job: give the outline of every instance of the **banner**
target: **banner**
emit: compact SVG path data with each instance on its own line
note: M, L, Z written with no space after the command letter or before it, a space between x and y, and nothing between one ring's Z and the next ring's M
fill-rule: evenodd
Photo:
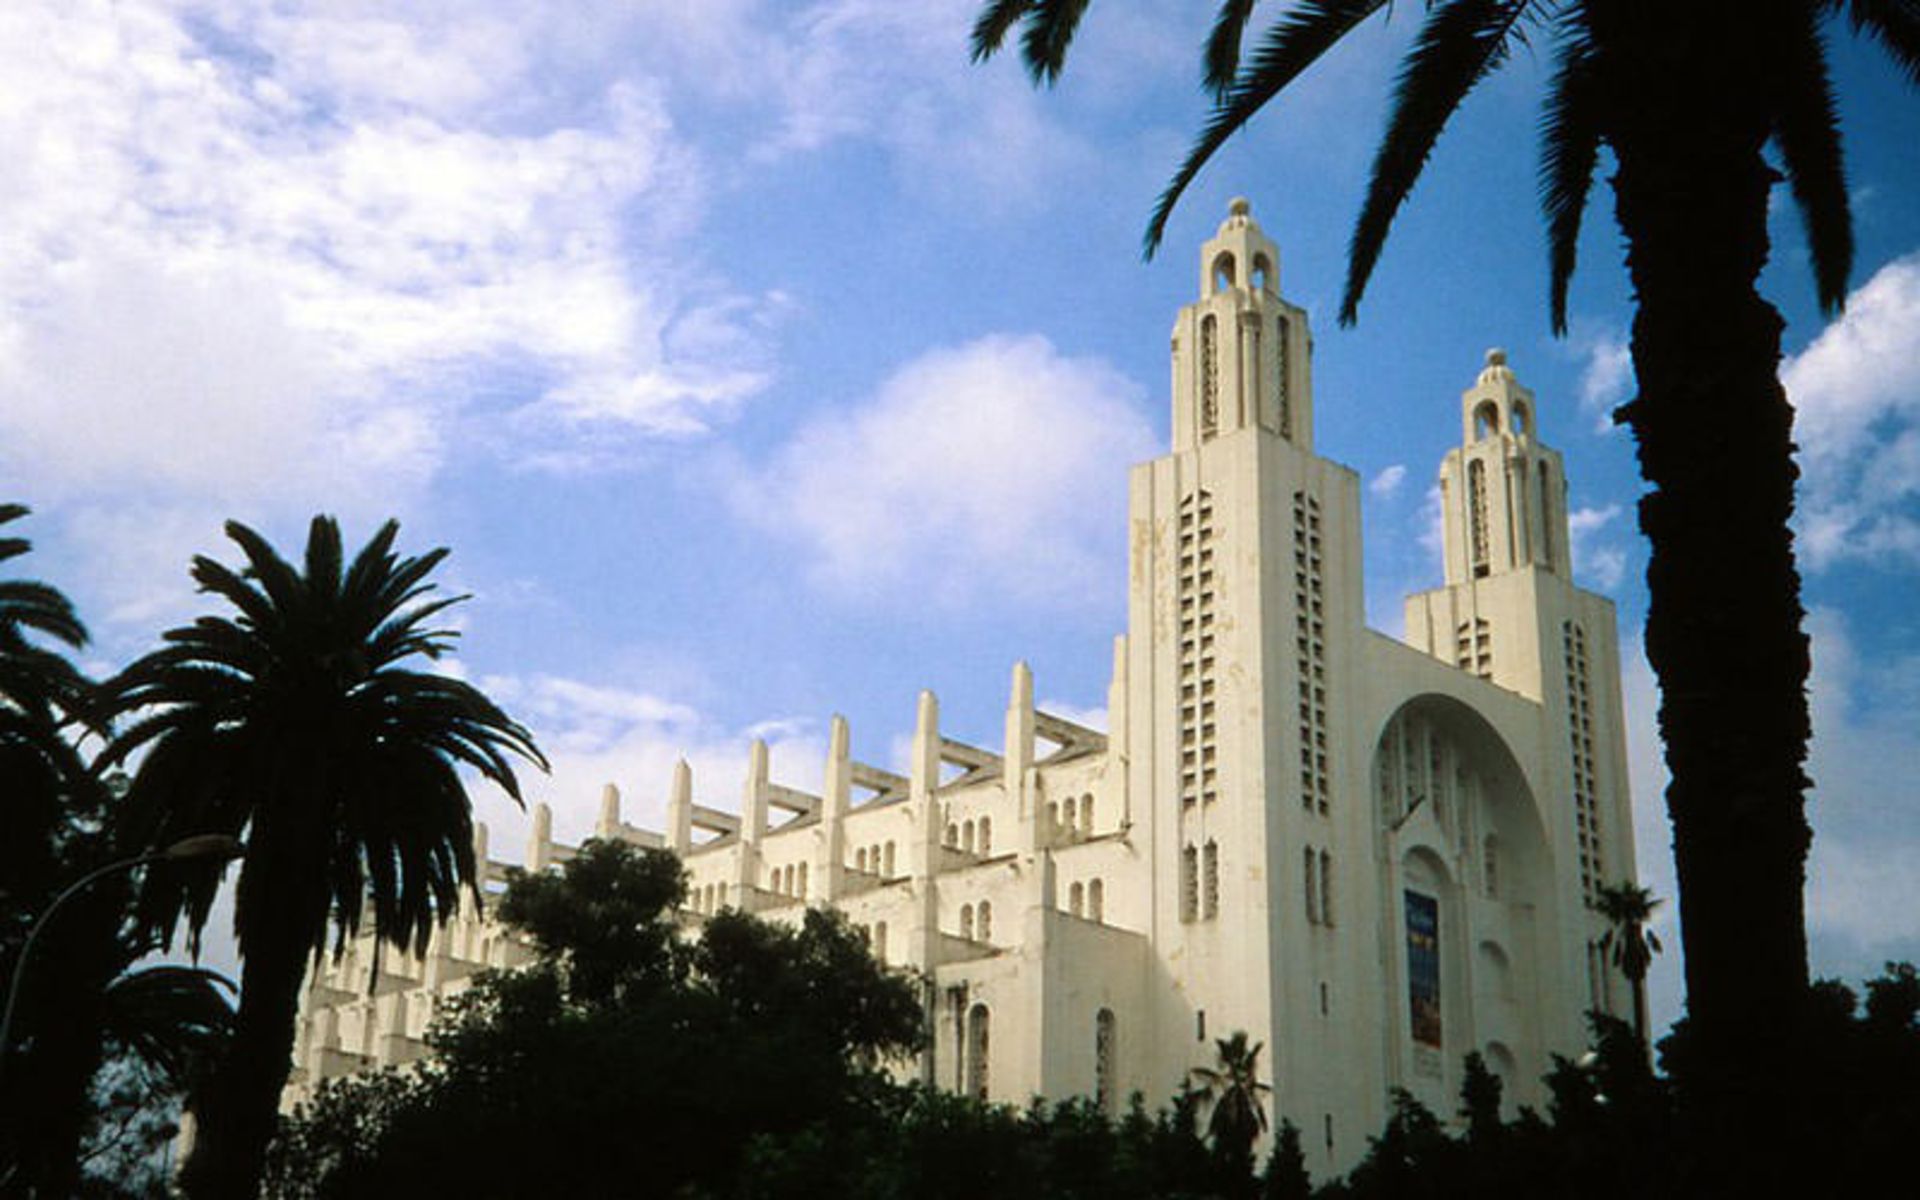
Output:
M1439 936L1439 912L1437 899L1407 889L1405 896L1409 1007L1412 1040L1416 1045L1439 1049L1442 1043Z

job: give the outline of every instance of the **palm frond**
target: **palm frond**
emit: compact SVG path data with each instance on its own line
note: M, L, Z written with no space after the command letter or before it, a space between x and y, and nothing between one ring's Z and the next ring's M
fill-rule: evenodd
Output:
M1071 41L1091 0L1034 0L1026 18L1022 44L1023 57L1034 83L1052 86L1060 77Z
M1854 31L1878 42L1904 71L1912 83L1920 84L1920 3L1915 0L1845 0L1845 7ZM1829 7L1840 7L1840 0L1829 0Z
M1275 21L1209 118L1183 162L1155 204L1143 241L1145 255L1151 258L1164 236L1166 224L1180 197L1216 151L1256 113L1362 21L1388 5L1389 0L1304 0Z
M1806 26L1779 42L1784 57L1775 75L1778 112L1774 135L1805 229L1821 310L1831 315L1843 307L1855 252L1837 110L1826 62L1825 43L1812 12L1799 13Z
M1204 54L1204 85L1217 104L1225 100L1238 73L1243 35L1256 0L1223 0L1209 35Z
M1029 14L1035 6L1036 0L989 0L976 20L970 35L971 55L974 62L982 62L998 52L1011 28Z
M1569 284L1576 267L1579 234L1601 143L1601 92L1597 85L1598 66L1594 48L1581 22L1569 22L1557 49L1555 71L1549 86L1541 124L1542 161L1539 176L1540 199L1547 223L1550 267L1550 322L1555 335L1564 335L1567 328L1567 300Z
M1417 181L1442 130L1472 89L1507 58L1515 28L1534 0L1450 0L1432 11L1405 62L1394 93L1388 126L1371 168L1367 195L1350 242L1348 276L1339 315L1341 325L1351 325L1357 320L1357 309L1394 218Z
M305 577L308 588L312 590L317 603L330 603L338 597L342 582L342 553L340 529L337 521L330 517L316 516L311 522L306 551Z

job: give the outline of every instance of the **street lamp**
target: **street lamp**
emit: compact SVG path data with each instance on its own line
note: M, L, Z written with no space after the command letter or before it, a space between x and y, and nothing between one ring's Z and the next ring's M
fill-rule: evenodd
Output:
M243 854L243 846L237 838L224 834L202 834L181 839L161 850L106 864L85 874L58 894L34 923L15 962L4 1011L0 1013L0 1071L2 1075L11 1044L10 1029L30 956L40 934L63 904L90 884L107 875L162 861L174 862L207 859L229 860Z

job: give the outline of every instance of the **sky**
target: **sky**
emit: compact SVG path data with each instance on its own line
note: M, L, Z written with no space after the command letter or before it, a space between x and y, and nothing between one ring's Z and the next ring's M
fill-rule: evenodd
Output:
M568 841L589 833L603 781L621 786L628 820L658 827L673 759L690 760L700 802L732 807L753 736L771 742L776 779L817 789L831 714L848 716L857 757L898 761L922 687L936 691L950 735L995 745L1013 662L1030 661L1043 707L1100 722L1114 635L1125 628L1125 469L1168 443L1167 331L1198 281L1194 255L1238 194L1281 248L1280 290L1312 313L1317 448L1364 479L1367 608L1374 626L1397 634L1401 595L1439 582L1434 481L1485 348L1505 346L1570 474L1576 578L1619 602L1641 880L1674 896L1650 675L1639 648L1645 601L1632 443L1607 414L1631 394L1629 293L1604 178L1595 181L1565 339L1549 336L1535 137L1546 46L1525 50L1465 104L1396 225L1354 329L1334 324L1347 241L1395 68L1421 6L1363 28L1221 152L1177 210L1158 258L1140 256L1145 216L1207 108L1196 81L1212 0L1093 5L1063 80L1036 91L1013 58L971 65L965 39L978 0L706 0L698 4L12 0L0 16L0 495L32 504L30 571L70 593L93 631L87 664L103 674L156 645L160 631L210 609L185 573L194 553L237 559L221 522L241 519L293 555L314 512L338 514L353 545L396 516L405 550L453 547L441 580L464 593L458 667L533 729L555 768L529 784ZM1794 207L1777 194L1764 292L1782 310L1803 477L1797 530L1814 653L1809 919L1814 971L1858 981L1891 957L1919 958L1920 612L1920 104L1883 56L1837 27L1830 32L1860 252L1844 317L1819 316ZM1655 1015L1679 1012L1678 932L1671 900L1656 921ZM477 797L497 851L516 854L527 824L502 794Z

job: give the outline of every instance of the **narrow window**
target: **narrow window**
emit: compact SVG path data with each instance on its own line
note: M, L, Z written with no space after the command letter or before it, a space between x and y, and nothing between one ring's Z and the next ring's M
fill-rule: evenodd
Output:
M1318 986L1320 1012L1323 1017L1330 1015L1330 996L1328 983L1321 981Z
M1553 540L1554 520L1550 484L1550 469L1548 463L1542 461L1538 466L1540 511L1542 516L1540 540L1542 562L1550 571L1554 566L1554 544Z
M978 853L983 856L991 856L991 827L990 818L984 816L979 819L978 828Z
M886 878L892 878L895 874L895 844L891 841L884 844L882 876Z
M975 1004L968 1013L967 1080L967 1093L984 1102L989 1094L988 1062L990 1050L989 1011L984 1004Z
M1309 922L1317 924L1320 920L1318 910L1317 859L1314 850L1310 847L1303 850L1304 876L1304 896L1306 915Z
M959 838L958 828L956 824L950 822L946 827L945 834L945 844L951 847L958 847L960 843Z
M866 848L861 848L857 850L855 859L856 869L862 873L866 873L868 868L868 856Z
M1196 1040L1203 1043L1206 1038L1206 1014L1204 1008L1196 1011Z
M979 941L989 943L992 939L992 910L989 902L984 900L979 903L978 910L978 923Z
M1076 828L1076 801L1070 797L1064 803L1061 816L1062 823L1066 832L1070 833Z
M1089 883L1087 896L1088 904L1088 914L1091 920L1098 922L1103 921L1104 913L1104 885L1101 879L1096 878Z
M1191 922L1197 919L1198 901L1198 857L1196 849L1189 845L1182 851L1181 868L1181 920Z
M971 903L961 906L960 915L960 936L965 940L970 941L974 940L974 911Z
M1093 828L1094 814L1094 798L1090 793L1082 796L1080 815L1080 821L1082 833L1091 836Z
M1204 871L1204 901L1203 916L1207 919L1212 919L1217 916L1219 904L1219 852L1217 842L1210 838L1204 849L1203 867Z
M1069 912L1076 917L1084 916L1084 888L1082 883L1076 881L1069 888Z
M1115 1106L1115 1090L1114 1085L1116 1042L1116 1017L1110 1009L1103 1008L1096 1014L1095 1043L1095 1079L1094 1098L1096 1107L1104 1114L1111 1116Z
M968 853L974 852L976 831L975 823L969 819L962 827L962 848Z
M872 940L873 955L876 960L882 964L887 963L887 934L888 930L886 922L879 922L874 925Z
M1490 570L1488 558L1488 524L1485 466L1483 461L1477 459L1468 464L1469 487L1471 558L1475 576L1486 576Z
M1483 869L1486 895L1490 898L1499 898L1499 870L1497 836L1490 835L1485 839L1483 853Z
M1319 912L1321 923L1330 926L1334 924L1334 909L1332 903L1332 895L1330 853L1322 849L1319 853Z
M1211 436L1216 432L1218 424L1219 380L1217 322L1215 316L1209 315L1202 319L1200 343L1200 423L1202 436Z
M798 877L797 894L800 899L805 900L808 896L808 864L802 862L798 867Z

